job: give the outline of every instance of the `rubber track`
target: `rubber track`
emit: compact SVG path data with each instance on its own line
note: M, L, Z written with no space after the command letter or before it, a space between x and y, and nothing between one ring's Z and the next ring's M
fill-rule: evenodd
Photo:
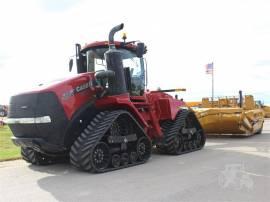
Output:
M34 151L32 149L24 148L22 146L21 151L21 155L24 160L28 162L33 164L37 164L36 157Z
M53 163L53 162L51 158L44 155L30 148L27 148L21 147L21 154L23 159L29 163L30 163L34 165L48 165Z
M194 113L190 111L185 109L181 109L178 113L175 120L170 120L166 121L162 126L162 130L163 128L165 138L164 139L164 144L162 148L160 149L162 153L173 154L181 155L182 154L191 152L202 149L204 145L205 141L205 136L203 132L204 131L201 131L203 137L201 138L204 138L203 143L200 147L182 151L183 152L178 153L174 153L173 144L174 138L177 133L178 135L179 130L183 127L185 123L185 119L186 119L189 113ZM199 127L202 129L194 114L194 116L197 127Z
M123 166L116 168L109 168L102 170L95 170L91 165L91 160L90 156L95 145L99 142L109 129L114 121L122 114L129 114L136 124L143 130L134 118L127 111L121 110L114 111L106 111L98 113L96 116L84 130L81 134L76 140L72 146L70 152L70 160L71 164L80 169L89 172L105 172L113 170L119 169L136 165L141 164L147 161L147 160L140 162Z

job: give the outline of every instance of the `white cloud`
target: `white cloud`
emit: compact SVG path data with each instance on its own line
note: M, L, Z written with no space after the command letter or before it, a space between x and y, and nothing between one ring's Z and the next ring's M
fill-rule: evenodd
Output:
M27 1L5 1L0 7L1 30L0 35L0 54L10 57L6 61L0 57L0 75L5 75L0 81L0 86L8 86L1 93L0 102L6 102L8 96L28 86L43 80L50 80L67 72L68 57L73 54L73 47L76 42L84 43L93 41L107 39L108 30L116 24L124 21L129 40L139 39L147 44L149 50L147 55L149 74L149 87L154 88L159 86L163 88L186 87L188 91L179 95L187 99L199 99L203 96L211 96L211 77L205 74L204 64L214 61L215 73L215 83L216 95L229 94L236 94L240 88L246 93L255 94L261 99L270 101L270 97L268 87L270 83L268 77L270 63L262 67L257 64L261 61L270 60L270 18L269 14L270 2L266 1L214 1L209 0L201 1L197 0L185 1L136 1L135 5L123 0L109 1L102 0L98 1L82 1L74 4L70 1L64 2L62 9L57 4L57 9L51 10L53 2L39 1Z

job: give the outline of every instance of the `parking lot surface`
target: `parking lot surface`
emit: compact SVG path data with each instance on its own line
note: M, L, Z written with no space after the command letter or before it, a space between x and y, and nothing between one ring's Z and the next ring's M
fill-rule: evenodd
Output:
M41 167L33 166L21 160L2 162L0 164L0 201L95 201L99 202L104 201L125 201L130 202L157 201L171 202L175 201L188 202L227 202L231 201L240 202L270 202L270 119L265 122L263 134L246 138L234 137L216 137L208 138L205 148L199 151L179 156L172 156L156 154L154 153L151 158L146 164L106 173L100 174L91 174L79 171L68 164L63 164Z

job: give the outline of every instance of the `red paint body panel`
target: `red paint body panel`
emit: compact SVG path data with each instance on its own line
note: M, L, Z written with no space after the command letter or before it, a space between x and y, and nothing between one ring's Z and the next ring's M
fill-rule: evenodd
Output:
M76 111L82 106L88 102L93 99L93 97L96 93L96 89L92 87L92 82L94 79L94 73L83 73L63 80L55 81L52 83L46 84L38 87L34 90L23 93L24 94L38 93L47 92L53 92L56 94L59 101L63 107L66 115L69 120L70 120ZM73 93L75 89L76 92L78 92L72 95L72 91ZM89 85L86 89L82 89L88 85ZM67 95L69 94L70 96Z
M169 119L174 120L178 111L180 106L183 106L183 102L176 100L171 96L165 93L157 92L147 92L142 96L138 96L130 97L129 94L126 94L114 96L108 96L101 99L97 100L95 106L99 109L107 109L105 108L114 109L123 109L127 110L133 114L134 116L143 127L148 135L152 139L157 138L161 138L163 134L162 133L160 125L160 121Z
M93 99L95 95L96 92L94 87L93 86L92 82L94 78L94 73L85 73L83 74L82 74L78 77L67 81L57 88L53 89L63 106L64 110L65 111L68 118L71 119L72 115L82 106ZM65 98L64 95L67 92L71 92L73 89L80 90L79 88L83 89L85 85L89 85L90 86L86 89L82 90L79 92L68 98Z

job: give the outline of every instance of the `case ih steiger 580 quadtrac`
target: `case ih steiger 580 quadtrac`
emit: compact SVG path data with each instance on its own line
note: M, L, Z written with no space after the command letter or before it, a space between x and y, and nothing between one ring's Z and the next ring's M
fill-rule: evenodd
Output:
M13 142L17 145L21 146L22 156L28 162L38 165L54 163L60 158L69 156L71 164L80 169L91 172L103 172L145 163L151 155L152 145L155 145L159 152L175 155L181 154L201 149L205 143L205 135L193 112L185 109L179 109L181 102L166 94L166 90L154 91L147 91L145 87L147 74L143 56L146 52L146 48L142 42L125 42L125 36L123 42L114 42L114 34L123 28L123 23L110 30L109 41L96 42L86 45L82 50L80 45L76 43L76 61L78 75L48 86L41 86L39 90L24 93L11 97L8 123L14 135ZM70 68L73 64L71 59Z

